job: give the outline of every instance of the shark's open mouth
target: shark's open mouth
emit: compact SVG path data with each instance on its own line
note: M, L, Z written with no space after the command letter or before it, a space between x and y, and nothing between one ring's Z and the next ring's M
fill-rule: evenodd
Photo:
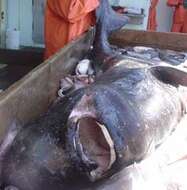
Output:
M92 182L96 180L102 176L104 176L105 172L109 170L116 159L116 155L114 147L114 143L106 127L93 118L87 117L85 117L78 120L77 125L77 134L78 136L76 144L79 146L79 150L81 150L81 156L82 161L88 163L96 165L96 169L92 170L88 175L88 176Z

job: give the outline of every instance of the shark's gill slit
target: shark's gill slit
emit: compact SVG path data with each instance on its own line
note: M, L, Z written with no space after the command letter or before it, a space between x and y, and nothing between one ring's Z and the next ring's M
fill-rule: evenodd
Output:
M112 164L114 163L116 159L116 155L114 145L114 143L106 127L98 122L93 118L87 117L80 119L77 124L78 133L79 139L79 143L81 147L82 151L82 157L91 163L95 163L97 167L95 170L91 171L89 175L90 179L94 181L95 180L100 177L104 175L107 170L111 168Z

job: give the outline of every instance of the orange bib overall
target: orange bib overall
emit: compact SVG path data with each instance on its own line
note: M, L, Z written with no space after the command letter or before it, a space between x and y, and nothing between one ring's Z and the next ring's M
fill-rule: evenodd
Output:
M173 19L173 23L171 31L174 32L180 32L187 33L187 9L184 8L183 4L183 0L168 0L167 2L168 6L174 7L175 9Z
M45 44L46 48L45 53L45 59L46 59L55 53L59 50L65 45L72 40L75 39L83 33L89 29L89 27L95 23L95 15L94 11L97 7L99 5L99 1L97 0L47 0L46 10L45 17Z
M156 11L157 3L158 5L159 0L152 0L151 3L151 5L149 11L148 25L147 28L149 30L156 31L157 27Z

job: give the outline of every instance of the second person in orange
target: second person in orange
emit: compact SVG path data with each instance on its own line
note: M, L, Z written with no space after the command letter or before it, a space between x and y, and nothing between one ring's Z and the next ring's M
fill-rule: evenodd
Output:
M187 9L184 8L183 3L184 5L184 0L168 0L167 2L168 6L174 7L175 9L173 19L173 23L171 31L174 32L178 32L187 33Z

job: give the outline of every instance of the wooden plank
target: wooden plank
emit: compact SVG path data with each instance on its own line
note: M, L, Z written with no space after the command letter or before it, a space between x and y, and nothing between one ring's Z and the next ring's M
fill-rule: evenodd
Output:
M126 30L122 30L115 33L111 36L111 41L112 43L121 47L128 46L139 46L144 45L142 46L147 46L164 49L169 49L179 51L187 51L187 34L177 33L170 33L156 32L144 31Z

